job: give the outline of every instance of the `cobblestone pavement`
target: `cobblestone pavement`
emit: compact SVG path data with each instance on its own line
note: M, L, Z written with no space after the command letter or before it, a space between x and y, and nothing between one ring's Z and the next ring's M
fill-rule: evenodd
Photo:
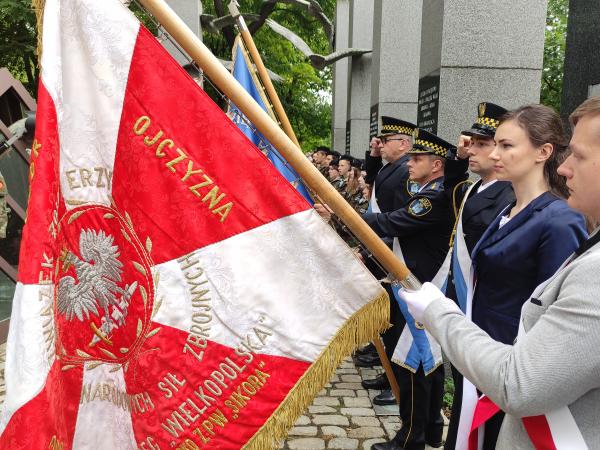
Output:
M350 358L344 361L331 380L315 399L313 403L299 419L289 433L279 449L292 450L319 450L328 449L351 450L370 450L371 445L391 439L400 427L397 407L391 407L386 409L395 411L396 415L376 415L368 391L361 387L361 380L373 378L381 372L380 368L374 369L356 368ZM446 423L444 438L448 428Z
M383 442L392 438L400 426L399 415L376 415L368 391L362 388L361 383L363 379L373 378L381 372L381 368L369 369L355 367L352 361L349 357L340 366L331 380L317 396L310 407L298 420L280 447L283 450L322 450L326 449L349 450L369 450L374 443ZM4 371L5 353L6 349L4 343L0 348L0 405L3 401L5 394ZM390 407L381 409L398 412L396 407ZM372 397L375 392L370 392Z

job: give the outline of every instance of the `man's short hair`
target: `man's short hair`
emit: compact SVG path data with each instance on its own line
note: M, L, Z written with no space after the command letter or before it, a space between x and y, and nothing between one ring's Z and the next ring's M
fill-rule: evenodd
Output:
M442 168L445 168L446 158L433 154L428 155L430 156L432 160L437 160L441 161L442 165Z
M596 116L600 115L600 96L596 96L586 100L573 111L569 118L571 125L573 128L576 126L580 119L586 116Z

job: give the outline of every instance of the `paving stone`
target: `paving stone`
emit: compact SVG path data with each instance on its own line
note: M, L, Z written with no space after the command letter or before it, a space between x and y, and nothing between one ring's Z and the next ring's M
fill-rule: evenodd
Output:
M380 427L359 427L361 428L356 428L348 431L348 437L353 438L357 438L361 439L372 438L385 437L385 430Z
M365 450L370 450L372 445L379 443L386 442L386 440L384 439L378 438L376 439L369 439L364 441L362 449Z
M353 368L341 368L343 369L338 369L337 372L339 375L346 374L358 374L358 373L357 369Z
M395 423L399 423L400 421L400 419L398 415L394 415L396 416L383 416L379 418L382 422Z
M340 366L340 368L350 368L355 369L355 366L352 360L345 360Z
M369 397L368 391L364 390L360 390L356 392L358 398L359 397Z
M330 380L331 383L340 381L340 379L338 375L336 374L334 374Z
M321 432L323 436L344 437L348 436L346 430L340 427L336 426L325 426L321 427Z
M359 442L357 439L343 438L335 438L328 442L327 449L331 449L355 450L358 449Z
M313 418L313 423L316 425L330 425L349 426L349 421L346 416L337 414L338 415L315 415Z
M322 389L322 390L318 392L317 396L327 396L327 391L328 393L327 389Z
M377 427L375 426L380 426L380 422L379 418L370 416L354 416L356 417L351 417L351 420L352 424L362 427L372 426Z
M361 375L365 378L363 379L371 378L375 378L380 372L380 371L373 369L368 369L364 368L362 369L361 370Z
M291 436L305 436L316 437L318 432L318 430L316 426L296 426L292 428L288 434Z
M372 406L371 402L369 398L359 397L345 397L344 396L343 401L345 407L359 407L371 408Z
M373 416L375 415L375 411L371 408L341 408L341 413L348 416Z
M355 391L354 390L344 389L331 389L329 393L330 396L335 397L355 397L356 395Z
M298 439L293 439L288 441L288 445L291 450L325 450L325 443L322 439L318 438L300 438Z
M362 381L362 377L361 376L357 374L358 375L341 375L340 377L342 382L355 382L359 383Z
M332 397L318 397L313 400L313 405L326 406L339 406L340 402L338 398Z
M337 382L339 383L335 383L335 388L338 389L347 389L360 390L364 389L361 384L362 383L352 382Z
M310 419L306 416L303 415L298 418L295 424L295 426L309 425L310 423Z
M388 422L384 422L382 423L387 435L390 439L394 437L397 431L400 429L401 425L400 423Z
M329 406L311 405L313 406L309 406L309 413L314 414L332 413L336 413L337 411L336 409Z

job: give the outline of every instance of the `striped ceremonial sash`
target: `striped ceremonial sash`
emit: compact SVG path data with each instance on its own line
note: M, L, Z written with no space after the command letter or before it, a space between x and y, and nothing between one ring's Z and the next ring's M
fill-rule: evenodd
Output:
M398 294L399 286L395 284L392 288L394 295L406 322L392 357L393 362L415 373L421 364L426 375L432 372L443 363L440 344L424 329L420 329L416 328L414 319L409 312L405 303L400 298ZM445 282L448 276L451 259L451 255L449 251L439 271L431 282L440 288ZM375 185L374 185L369 206L369 212L376 213L381 213L375 194ZM393 238L393 252L401 262L405 262L400 244L398 238Z
M539 450L587 450L588 448L578 427L568 407L566 406L543 415L526 417L522 418L524 427L534 447ZM484 394L477 402L474 412L469 437L468 450L478 450L483 443L484 431L484 424L492 417L502 410ZM571 257L565 261L552 277L539 285L530 297L538 297L554 278L573 258ZM526 334L522 319L519 325L517 340Z

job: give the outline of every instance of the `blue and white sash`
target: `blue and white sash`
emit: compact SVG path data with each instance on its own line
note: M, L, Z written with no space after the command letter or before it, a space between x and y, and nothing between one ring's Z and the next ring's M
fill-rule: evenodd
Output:
M405 325L395 349L392 358L393 362L415 373L421 364L426 375L433 371L442 364L442 352L439 343L424 329L420 329L416 328L414 319L408 311L406 304L399 299L398 292L399 286L393 284L392 288L395 298L406 321ZM451 260L449 252L438 272L431 282L440 288L447 280ZM398 238L393 238L393 252L401 262L405 262ZM373 188L371 199L369 207L370 212L377 213L381 212L375 196L375 189Z
M472 305L468 301L469 297L468 292L473 283L471 269L472 261L465 241L462 221L462 217L465 203L476 184L472 184L465 193L459 212L455 234L453 248L451 249L452 257L452 274L458 303L462 311L470 320ZM472 301L472 294L469 299Z

